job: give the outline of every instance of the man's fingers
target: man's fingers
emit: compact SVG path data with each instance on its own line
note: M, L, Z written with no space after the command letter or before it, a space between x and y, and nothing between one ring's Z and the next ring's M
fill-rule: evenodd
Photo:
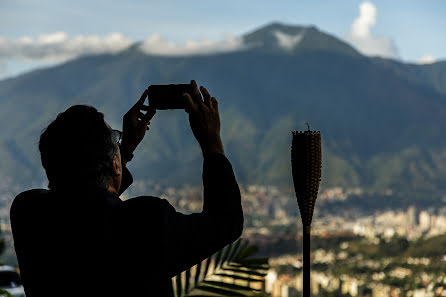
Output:
M151 119L152 119L156 112L156 109L151 108L141 119L141 121L144 125L148 125L149 124Z
M192 98L188 93L184 93L183 96L185 98L186 102L186 112L188 112L189 113L192 109L192 111L196 111L196 105L192 99Z
M141 119L145 117L145 114L141 112L138 112L137 114L137 118Z
M218 113L218 102L216 98L214 97L212 97L211 100L212 105L216 112Z
M146 122L151 120L155 114L156 113L156 109L150 108L147 112L146 114L141 113L141 112L139 113L143 115L140 117L143 122Z
M212 107L211 102L211 97L209 93L205 87L201 86L200 89L200 90L203 95L204 100L204 104L209 108L211 108Z
M191 81L192 89L192 98L195 104L198 104L198 106L201 106L203 102L201 95L201 93L199 91L196 83L195 80L193 80Z
M148 89L145 89L140 98L133 107L134 108L140 108L140 106L143 106L144 102L148 95Z
M153 119L153 117L156 113L156 109L152 108L149 108L147 111L146 116L149 116L151 120L152 117Z

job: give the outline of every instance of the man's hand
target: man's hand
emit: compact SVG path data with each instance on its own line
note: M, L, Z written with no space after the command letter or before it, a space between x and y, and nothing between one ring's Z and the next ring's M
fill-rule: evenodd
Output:
M157 111L143 104L147 96L147 88L143 93L138 101L123 117L123 134L122 138L121 147L125 147L125 149L132 153L145 136L146 130L149 130L150 121ZM145 115L142 111L146 111Z
M191 94L184 93L187 104L186 112L188 112L190 125L194 135L201 147L203 153L210 152L216 152L224 154L222 142L220 136L220 121L217 98L211 96L205 88L201 86L199 92L196 83L193 79L191 83L193 89Z

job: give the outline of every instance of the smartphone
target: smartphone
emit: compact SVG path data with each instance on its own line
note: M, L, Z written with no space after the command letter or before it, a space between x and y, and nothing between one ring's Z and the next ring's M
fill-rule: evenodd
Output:
M149 107L160 110L171 109L186 109L186 100L183 96L183 93L192 93L192 84L170 84L168 85L151 85L148 87L148 91Z

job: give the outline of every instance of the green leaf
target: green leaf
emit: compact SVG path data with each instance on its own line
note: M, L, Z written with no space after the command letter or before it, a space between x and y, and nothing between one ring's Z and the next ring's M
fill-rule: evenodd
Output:
M248 295L243 293L237 292L233 290L220 288L215 286L204 285L200 285L197 289L218 294L222 294L224 296L239 296L241 297L246 296L250 296Z
M226 277L241 280L243 280L251 282L263 282L263 278L259 279L260 278L256 278L246 277L232 274L220 273L215 274L219 276Z
M186 270L181 274L176 277L176 285L177 297L188 296L212 296L205 293L206 292L212 293L221 296L258 296L263 290L254 289L250 286L256 283L263 282L266 275L266 271L269 267L267 258L261 258L257 259L252 257L259 251L257 247L249 244L247 240L238 239L236 242L228 245L203 261L192 267ZM210 269L211 262L213 262L213 269ZM245 286L242 282L246 282Z
M267 273L265 272L260 272L256 270L244 270L235 268L227 267L226 266L225 271L230 271L239 273L243 273L253 275L259 276L263 277L267 275ZM238 266L236 267L240 267L242 266Z
M195 295L190 295L190 297L217 297L214 295L201 295L193 294Z
M201 262L197 264L196 267L194 282L194 283L195 288L198 284L200 276L201 270L202 262Z
M189 293L190 283L191 273L190 268L185 271L186 280L185 278L185 284L184 286L186 294L188 291Z
M219 268L220 267L229 260L229 255L231 251L232 247L232 242L231 244L227 246L224 250L224 253L222 259L219 264Z
M232 250L231 256L229 257L228 261L232 261L234 258L240 246L242 240L240 237L236 242Z
M207 276L209 269L210 264L212 257L213 256L209 257L206 261L204 274L204 278Z
M252 246L250 246L245 249L244 250L243 252L238 255L237 260L246 258L251 256L259 251L258 247L254 245Z
M259 258L255 259L246 259L236 260L233 262L238 263L244 265L250 265L254 264L259 265L263 265L268 264L268 258Z
M199 294L195 294L193 295L189 295L192 297L216 297L216 295L205 295Z
M218 269L217 268L220 262L222 254L222 250L219 250L216 255L215 260L214 267L214 271Z
M267 264L247 264L245 263L241 264L233 262L232 262L228 265L231 267L236 268L240 268L240 267L252 269L259 270L267 270L269 269L269 265Z
M182 296L182 292L183 286L182 288L181 274L177 275L175 280L176 282L176 295L177 297L181 297Z
M246 250L244 249L247 249L249 245L249 241L247 239L246 242L245 240L236 254L235 253L233 260L238 259L239 259L240 255Z
M223 287L228 289L237 290L245 290L256 291L260 292L262 290L253 289L248 286L244 286L233 284L225 283L214 281L205 281L202 283L213 285L219 287Z

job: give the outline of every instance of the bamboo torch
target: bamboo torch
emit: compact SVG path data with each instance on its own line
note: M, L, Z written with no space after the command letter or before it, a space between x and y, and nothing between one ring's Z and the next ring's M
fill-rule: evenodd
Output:
M303 227L303 297L310 297L310 242L311 226L314 209L321 179L322 156L321 147L321 136L320 131L310 131L308 123L308 131L292 131L293 137L292 141L291 154L292 172L295 191L298 205L300 210Z

